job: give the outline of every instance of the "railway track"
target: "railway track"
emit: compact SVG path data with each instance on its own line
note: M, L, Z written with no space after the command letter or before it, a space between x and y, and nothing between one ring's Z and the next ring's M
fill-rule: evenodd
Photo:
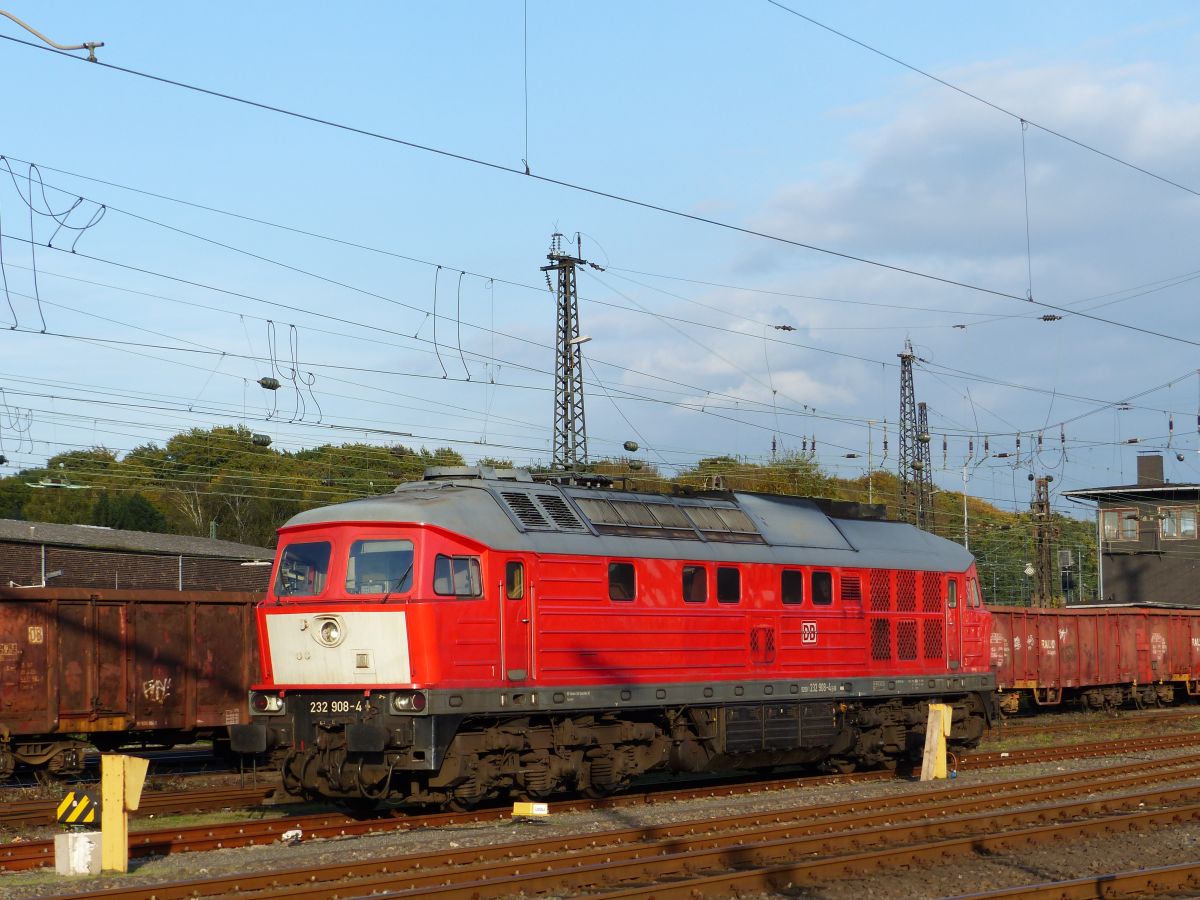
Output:
M226 824L136 831L130 834L130 858L212 850L273 843L288 831L298 829L308 838L326 839L508 820L512 811L508 805L462 813L457 812L363 819L332 812L288 816ZM835 776L795 777L680 788L666 786L639 793L624 794L600 800L581 799L560 801L550 805L553 813L580 812L795 789L810 785L883 781L897 777L893 772L882 770ZM1171 735L1139 739L977 754L958 762L958 769L966 770L1071 759L1110 757L1133 752L1145 752L1195 746L1195 735ZM31 841L0 846L0 872L26 870L53 863L53 841Z
M192 852L274 843L287 831L298 829L307 837L327 839L505 820L511 817L511 807L506 805L464 813L455 812L360 819L333 812L294 815L225 824L135 831L130 834L130 858ZM892 771L883 770L843 775L796 777L683 787L664 786L643 792L618 795L600 800L580 799L555 802L549 805L553 813L577 812L735 796L800 788L810 785L883 781L897 777ZM1119 756L1124 753L1153 751L1195 746L1195 735L1177 735L973 755L957 764L963 770L1073 759ZM53 841L31 841L0 846L0 872L25 870L53 863Z
M1044 734L1048 732L1081 731L1164 724L1200 720L1200 709L1167 709L1112 716L1098 715L1094 718L1063 720L1054 714L1049 714L1038 722L1023 722L1019 720L1003 719L998 727L993 727L985 737L986 741L1002 740L1009 737L1030 734Z
M274 791L273 787L221 788L197 791L193 790L143 794L137 816L141 817L168 814L218 810L232 807L241 808L262 804ZM11 801L0 804L0 826L21 827L51 825L55 823L58 800L30 800L26 801Z
M959 785L913 794L689 821L659 826L641 826L565 838L538 837L534 840L265 872L142 888L127 886L73 897L166 899L236 894L261 900L366 896L393 897L489 898L524 893L552 892L617 897L695 898L748 890L771 890L869 871L908 860L932 860L985 847L1012 848L1029 842L1111 828L1143 828L1169 821L1200 819L1200 783L1180 786L1180 782L1200 780L1200 753L1164 759L964 787ZM1079 794L1114 796L1079 801Z

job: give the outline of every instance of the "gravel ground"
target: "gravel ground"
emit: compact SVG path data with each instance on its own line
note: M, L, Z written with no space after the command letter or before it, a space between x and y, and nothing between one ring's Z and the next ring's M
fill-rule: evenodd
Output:
M0 874L0 897L10 900L52 897L105 888L141 886L254 871L281 869L442 849L486 845L674 822L744 812L754 812L899 794L920 794L946 785L895 781L854 785L829 785L746 797L693 800L681 803L555 815L544 821L485 823L423 831L330 840L302 840L297 844L233 849L132 861L129 875L67 878L48 872ZM823 885L772 896L850 900L953 896L997 887L1134 869L1149 863L1159 865L1200 860L1200 828L1199 824L1088 840L1068 845L1024 849L1011 855L979 857ZM1082 760L960 773L958 782L966 785L1094 768L1176 755L1177 750L1100 760ZM1200 779L1179 784L1200 784Z

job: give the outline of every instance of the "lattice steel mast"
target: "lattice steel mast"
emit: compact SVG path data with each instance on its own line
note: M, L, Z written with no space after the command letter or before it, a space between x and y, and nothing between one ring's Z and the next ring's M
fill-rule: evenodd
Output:
M577 246L577 255L572 256L562 250L562 234L556 232L552 237L550 250L547 256L550 264L541 268L550 284L550 271L557 272L556 306L557 310L555 383L555 403L551 468L570 471L588 463L584 402L581 344L589 339L580 335L579 327L576 267L585 263Z
M915 478L917 485L918 515L917 526L925 530L932 531L934 526L934 515L931 454L931 442L927 420L927 404L921 401L918 405L917 432L917 460L920 467L915 469Z
M929 437L925 420L925 404L920 404L920 414L915 399L912 365L915 357L910 340L906 340L904 352L898 354L901 361L901 395L899 433L899 453L898 466L900 518L924 529L931 525L932 480L929 453Z

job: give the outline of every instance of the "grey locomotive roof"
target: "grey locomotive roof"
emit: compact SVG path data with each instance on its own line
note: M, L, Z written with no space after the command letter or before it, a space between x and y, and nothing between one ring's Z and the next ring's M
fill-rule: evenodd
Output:
M331 522L406 522L432 524L473 538L494 549L541 553L557 553L619 557L645 557L890 568L964 572L974 559L962 546L898 522L830 517L811 499L747 493L674 497L609 489L563 486L511 477L448 478L400 485L393 493L306 511L290 519L284 527ZM578 503L591 500L637 500L652 504L741 510L750 519L763 541L743 542L594 532Z
M179 535L115 529L93 526L30 522L21 520L0 519L0 541L38 544L131 552L253 560L271 560L274 555L274 550L228 541Z

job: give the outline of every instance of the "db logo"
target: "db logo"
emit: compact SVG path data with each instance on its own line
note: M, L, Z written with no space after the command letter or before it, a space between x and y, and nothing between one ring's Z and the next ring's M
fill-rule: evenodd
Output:
M804 621L801 625L801 639L803 644L815 644L817 641L818 630L816 621Z

